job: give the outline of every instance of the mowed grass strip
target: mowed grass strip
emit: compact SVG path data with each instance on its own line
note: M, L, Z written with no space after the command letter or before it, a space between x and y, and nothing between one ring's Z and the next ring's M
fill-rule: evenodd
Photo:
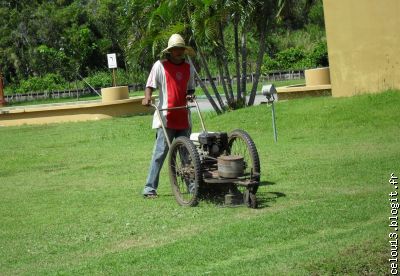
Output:
M244 207L229 208L204 200L196 208L184 208L177 205L171 192L167 168L163 167L158 200L145 200L140 195L148 170L155 134L150 128L152 116L140 116L88 122L0 128L1 159L0 180L0 274L81 274L210 275L231 274L235 275L324 274L388 274L390 251L388 240L389 193L392 189L388 182L391 172L400 173L399 115L400 91L389 91L381 94L356 96L351 98L307 98L276 103L278 143L273 142L270 106L263 105L242 109L219 116L209 113L204 113L207 129L217 131L230 131L237 128L245 129L255 141L260 155L262 170L262 186L257 194L261 208L255 210ZM200 123L195 119L195 130Z

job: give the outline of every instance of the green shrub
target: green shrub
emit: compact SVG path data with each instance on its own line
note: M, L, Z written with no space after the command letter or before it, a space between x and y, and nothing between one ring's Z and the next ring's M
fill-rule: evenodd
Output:
M321 41L314 47L313 51L309 54L309 58L314 66L316 67L325 66L329 66L329 62L328 58L327 47L326 41Z
M299 47L292 47L281 51L276 54L274 58L272 58L267 55L265 55L263 63L262 70L265 73L270 71L281 70L288 70L305 69L318 67L325 66L329 66L327 50L326 41L320 41L309 51Z
M271 58L269 55L265 54L264 56L262 68L261 69L263 73L265 73L271 71L277 70L278 66L276 60Z
M137 83L143 83L146 81L147 73L142 73L128 72L122 69L118 69L115 71L116 81L116 86L125 85L129 85ZM111 70L107 71L102 71L94 73L85 78L84 80L94 87L109 87L113 85L112 74L113 74Z
M101 72L97 72L83 79L92 86L97 88L98 87L108 87L112 86L112 72L110 71L99 71Z
M304 49L296 47L292 47L287 49L286 49L277 53L274 59L267 57L264 61L264 67L263 65L264 72L276 70L287 70L302 69L307 67L311 67L311 62Z
M38 92L57 90L61 90L65 89L66 85L66 81L65 80L61 75L52 73L48 73L50 74L47 74L42 77L35 76L30 78L26 80L22 80L18 88L15 89L15 92L19 93Z
M306 56L305 51L299 48L289 48L287 49L282 51L277 54L276 59L277 65L279 70L292 69L296 69L300 68L296 65L300 63L306 58Z
M5 95L9 95L17 93L18 86L12 83L8 85L6 84L4 88L4 93Z
M117 84L125 85L132 84L143 84L146 82L149 72L140 71L136 70L127 71L122 69L118 69L117 72L116 76L117 80Z

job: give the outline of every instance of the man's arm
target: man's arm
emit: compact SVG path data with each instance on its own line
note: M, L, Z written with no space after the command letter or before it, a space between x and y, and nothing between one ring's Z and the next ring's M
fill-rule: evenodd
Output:
M154 89L151 87L146 87L145 92L145 96L143 100L142 101L142 105L146 106L150 106L152 102L152 98L151 100L152 94Z
M195 100L195 94L194 96L195 90L195 82L194 78L195 74L195 69L191 60L189 58L190 70L190 76L189 78L187 91L187 95L186 97L189 102L193 102L194 98Z

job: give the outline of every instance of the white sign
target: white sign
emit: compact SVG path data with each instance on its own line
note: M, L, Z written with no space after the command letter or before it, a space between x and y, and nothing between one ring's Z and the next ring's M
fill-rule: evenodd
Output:
M114 53L110 54L107 54L108 66L110 69L117 68L117 63L116 54Z

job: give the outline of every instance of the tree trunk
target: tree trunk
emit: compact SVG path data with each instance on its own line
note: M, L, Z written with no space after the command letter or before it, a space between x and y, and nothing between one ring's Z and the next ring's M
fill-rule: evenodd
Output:
M196 76L203 91L213 108L219 116L222 112L217 105L214 100L211 96L207 88L201 78L196 71Z
M253 83L252 88L249 99L248 104L250 106L254 104L257 88L261 71L261 67L265 51L266 45L265 40L267 27L266 29L266 24L262 24L260 30L260 39L259 44L260 46L256 62L256 68L255 77Z
M238 28L239 22L239 18L236 14L234 22L234 26L235 54L236 71L237 89L237 100L239 101L242 97L240 82L241 82L240 77L240 65L239 46L239 39Z
M219 28L219 33L221 41L221 49L222 65L224 69L225 74L227 79L227 86L229 94L229 97L232 99L230 100L234 100L234 96L232 86L232 81L230 75L227 58L226 57L226 53L227 53L224 41L224 38L222 24L220 23L218 24Z
M202 80L196 69L194 68L192 60L191 60L189 56L189 61L192 65L194 69L195 74L198 80L200 85L204 92L204 93L215 111L216 111L217 114L221 114L222 113L220 109L218 107L214 100L211 96L206 86Z
M199 49L198 51L201 62L206 73L207 77L210 81L211 86L216 97L219 103L222 110L225 110L225 107L222 99L218 91L214 81L211 74L209 70L208 64L203 54Z
M241 46L242 66L242 71L241 84L242 94L245 100L246 100L247 92L247 48L247 40L245 26L247 25L244 25L242 29L241 42Z
M232 101L228 91L227 86L225 79L224 72L221 59L223 58L219 55L221 54L217 54L217 66L219 73L219 74L221 81L225 96L228 103L228 106L230 106L230 104Z

